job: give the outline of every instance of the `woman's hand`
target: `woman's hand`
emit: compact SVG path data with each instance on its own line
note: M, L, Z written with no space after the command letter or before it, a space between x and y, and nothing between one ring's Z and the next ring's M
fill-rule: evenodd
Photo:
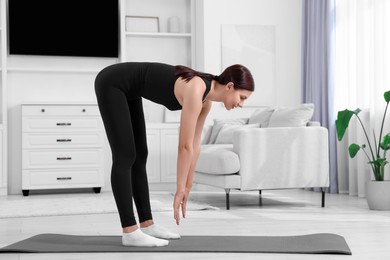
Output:
M179 225L180 223L180 207L181 207L183 219L186 215L186 205L188 198L190 189L186 189L183 191L177 191L175 195L173 206L174 210L174 219L176 220L176 224Z

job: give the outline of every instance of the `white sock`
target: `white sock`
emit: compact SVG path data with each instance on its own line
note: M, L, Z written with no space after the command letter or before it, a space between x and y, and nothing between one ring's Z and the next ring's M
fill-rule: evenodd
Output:
M153 237L144 233L139 229L135 231L130 233L123 233L122 238L122 244L125 246L143 246L150 247L165 246L169 244L168 240L161 239Z
M141 227L142 232L151 236L164 239L179 239L180 237L180 235L169 231L163 227L159 226L155 224L153 224L149 226L144 228Z

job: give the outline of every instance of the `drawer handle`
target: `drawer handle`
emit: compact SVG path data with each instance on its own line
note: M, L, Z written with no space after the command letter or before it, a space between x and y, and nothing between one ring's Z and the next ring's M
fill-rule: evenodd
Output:
M73 140L69 139L57 139L57 142L70 142Z
M57 177L57 180L70 180L73 178L71 177Z
M60 126L71 126L71 123L58 123L55 125Z
M57 160L70 160L73 158L69 157L57 157Z

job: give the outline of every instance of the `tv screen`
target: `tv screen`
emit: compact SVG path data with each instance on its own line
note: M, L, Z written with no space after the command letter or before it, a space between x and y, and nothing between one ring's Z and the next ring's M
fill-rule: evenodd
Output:
M9 16L9 54L28 55L78 56L89 57L118 57L119 43L119 13L118 0L9 0L8 8Z

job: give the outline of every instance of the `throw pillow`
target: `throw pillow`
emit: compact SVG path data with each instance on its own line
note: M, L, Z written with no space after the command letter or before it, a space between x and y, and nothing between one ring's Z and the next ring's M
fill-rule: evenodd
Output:
M275 109L276 108L266 107L268 108L263 108L255 110L251 116L250 116L248 124L252 124L259 123L262 128L267 127L268 127L270 118Z
M220 130L222 129L223 125L228 124L243 125L248 123L249 118L229 118L225 119L214 119L213 127L212 128L210 137L209 142L209 144L214 144L218 135Z
M233 138L234 132L240 129L247 128L259 128L260 126L260 124L255 124L239 125L229 124L225 124L220 131L216 139L215 144L232 144L233 142Z
M311 119L313 115L314 111L314 104L309 103L294 107L281 107L276 109L271 116L268 127L293 127L306 126Z

